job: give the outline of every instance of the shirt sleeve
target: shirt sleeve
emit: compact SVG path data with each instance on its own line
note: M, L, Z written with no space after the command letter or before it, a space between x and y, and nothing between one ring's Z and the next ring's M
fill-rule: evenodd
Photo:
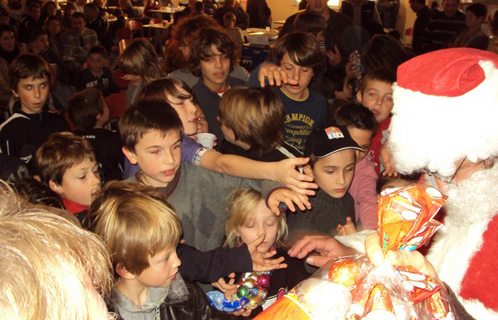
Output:
M196 160L196 155L201 151L204 149L207 151L203 146L191 138L187 136L184 136L182 140L181 146L181 150L182 162L184 162L192 164L200 165L200 157ZM201 153L201 157L202 155L205 151ZM194 162L198 161L198 163Z
M248 272L252 271L252 260L248 248L245 244L240 247L226 250L220 248L204 252L200 251L193 247L183 244L179 244L177 251L178 256L182 262L179 270L183 278L192 281L197 281L205 283L209 283L217 281L221 278L227 276L233 272Z
M377 193L376 191L377 175L372 164L368 162L360 169L358 173L357 189L354 194L356 214L363 228L376 230L378 228L377 213ZM364 160L368 161L368 159Z

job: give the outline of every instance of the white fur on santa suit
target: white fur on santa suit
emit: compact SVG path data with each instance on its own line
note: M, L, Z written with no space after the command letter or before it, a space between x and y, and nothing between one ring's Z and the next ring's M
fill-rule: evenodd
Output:
M498 213L498 162L492 168L479 170L463 181L447 186L443 191L449 196L445 205L447 215L444 221L444 226L438 231L434 242L427 257L434 266L441 280L447 283L459 298L466 310L477 319L498 319L498 312L485 307L482 303L476 300L464 300L460 296L462 281L474 256L481 248L483 244L483 235L487 229L488 225ZM426 184L435 185L434 177L426 177ZM487 291L492 291L496 284L490 284L491 288L482 288ZM498 251L495 257L487 257L487 259L498 260ZM493 241L498 241L498 235L494 235Z
M479 159L485 159L492 155L498 155L498 71L492 62L486 61L478 62L485 73L486 79L473 90L459 97L450 97L430 96L404 88L400 87L395 83L393 87L393 94L394 104L388 145L395 161L397 170L402 173L410 173L426 168L433 172L437 172L444 176L452 176L456 168L454 162L465 157L474 163Z

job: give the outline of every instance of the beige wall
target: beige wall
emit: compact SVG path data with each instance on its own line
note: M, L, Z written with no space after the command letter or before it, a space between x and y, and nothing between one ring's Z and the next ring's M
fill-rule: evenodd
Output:
M297 12L298 10L298 6L296 5L297 6L291 5L296 2L294 1L296 0L266 0L269 7L271 8L273 21L277 21L284 20L289 16Z

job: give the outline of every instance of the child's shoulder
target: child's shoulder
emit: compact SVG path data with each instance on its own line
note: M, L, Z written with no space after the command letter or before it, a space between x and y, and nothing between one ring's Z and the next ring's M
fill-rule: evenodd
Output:
M241 86L245 86L247 82L241 79L230 76L229 75L227 79L228 81L228 82L232 88L235 87Z
M314 103L321 103L326 104L326 100L324 96L316 91L309 89L309 97L307 101L311 101Z
M119 133L110 130L99 128L95 128L84 132L79 133L83 138L91 140L93 139L101 141L118 142L122 141L121 140Z
M18 126L20 122L21 123L26 121L30 121L30 118L22 113L14 112L13 114L0 125L0 130L4 129L5 128L13 126Z

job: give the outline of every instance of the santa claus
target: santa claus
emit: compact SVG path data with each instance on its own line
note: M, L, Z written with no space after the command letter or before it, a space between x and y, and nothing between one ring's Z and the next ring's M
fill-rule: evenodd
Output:
M426 171L427 183L435 183L448 197L445 207L447 214L444 222L445 226L438 234L428 256L440 278L450 286L469 313L477 319L498 319L498 293L495 288L498 278L498 167L495 163L498 156L498 54L466 48L456 48L437 51L414 58L399 67L397 82L394 86L394 105L390 131L389 145L397 170L403 173Z
M468 312L477 319L498 319L498 258L498 164L494 165L498 156L498 54L466 48L455 48L437 51L416 57L398 67L397 81L394 85L394 105L388 144L398 171L402 173L425 172L427 183L436 185L447 195L445 225L438 234L426 260L420 255L404 256L403 260L426 270L430 270L450 287ZM329 237L317 236L300 239L289 252L291 256L303 257L314 249L324 257L308 257L308 262L319 266L328 258L353 252L350 248ZM373 243L380 249L378 238ZM356 240L360 239L362 234L355 234ZM342 238L344 243L355 244ZM355 249L361 251L356 241Z

